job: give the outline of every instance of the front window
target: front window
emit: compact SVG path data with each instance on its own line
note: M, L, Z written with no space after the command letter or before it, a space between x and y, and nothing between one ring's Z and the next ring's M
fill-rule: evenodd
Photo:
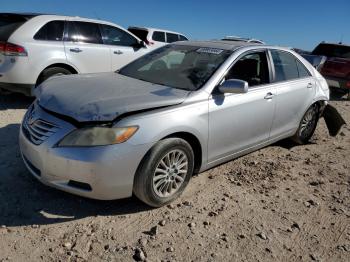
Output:
M229 71L227 75L226 74L226 79L237 79L242 80L248 82L249 87L260 86L258 85L268 84L270 81L269 73L268 62L265 51L260 51L251 53L245 55L237 61Z
M121 69L119 73L126 76L153 83L191 91L199 89L204 85L223 62L228 58L232 51L213 48L198 47L194 46L172 45L167 45L143 56Z
M99 27L101 27L103 35L103 40L104 44L110 45L125 46L129 46L131 47L136 45L137 44L137 40L131 35L120 29L109 25L102 25Z

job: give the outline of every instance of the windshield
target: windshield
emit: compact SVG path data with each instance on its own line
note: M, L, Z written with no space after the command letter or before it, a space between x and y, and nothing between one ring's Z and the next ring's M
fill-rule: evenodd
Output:
M312 53L314 55L320 55L330 57L346 58L350 58L350 46L341 45L325 44L319 44Z
M138 59L121 69L118 73L130 77L153 83L191 91L201 88L208 80L217 69L228 57L231 53L231 51L213 48L206 48L193 46L173 45L167 45L152 52Z

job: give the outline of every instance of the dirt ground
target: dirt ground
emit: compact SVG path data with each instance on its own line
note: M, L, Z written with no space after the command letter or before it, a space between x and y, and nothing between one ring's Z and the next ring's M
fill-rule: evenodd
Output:
M44 186L31 177L21 160L18 144L18 134L21 120L31 99L18 95L0 96L0 261L132 261L136 260L159 261L350 261L350 126L344 127L336 139L329 136L322 118L311 143L305 146L296 146L288 141L283 141L220 166L194 177L184 194L174 204L158 209L151 209L134 198L107 202L90 200L64 193ZM350 124L350 102L338 96L330 103L339 110L346 122Z

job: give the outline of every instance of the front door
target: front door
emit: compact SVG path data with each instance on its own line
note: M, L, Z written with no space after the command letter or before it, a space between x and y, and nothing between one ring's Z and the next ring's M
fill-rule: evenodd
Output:
M107 25L101 25L101 29L103 36L103 41L106 46L110 49L112 72L119 69L147 52L147 48L140 47L137 39L133 36L127 32L119 28L113 26Z
M222 94L214 91L209 100L209 125L208 160L209 164L222 160L233 155L256 145L258 145L268 140L274 115L275 105L274 95L276 89L270 85L270 78L268 62L265 51L256 51L249 53L238 59L225 77L227 79L240 79L248 82L249 86L248 92L243 94Z

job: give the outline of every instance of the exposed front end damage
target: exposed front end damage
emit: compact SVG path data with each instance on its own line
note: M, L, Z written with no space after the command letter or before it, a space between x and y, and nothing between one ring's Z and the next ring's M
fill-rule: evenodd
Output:
M336 108L328 104L324 109L323 111L323 115L322 115L326 123L326 125L330 135L332 136L336 136L340 131L343 125L346 125L346 122L337 110Z

